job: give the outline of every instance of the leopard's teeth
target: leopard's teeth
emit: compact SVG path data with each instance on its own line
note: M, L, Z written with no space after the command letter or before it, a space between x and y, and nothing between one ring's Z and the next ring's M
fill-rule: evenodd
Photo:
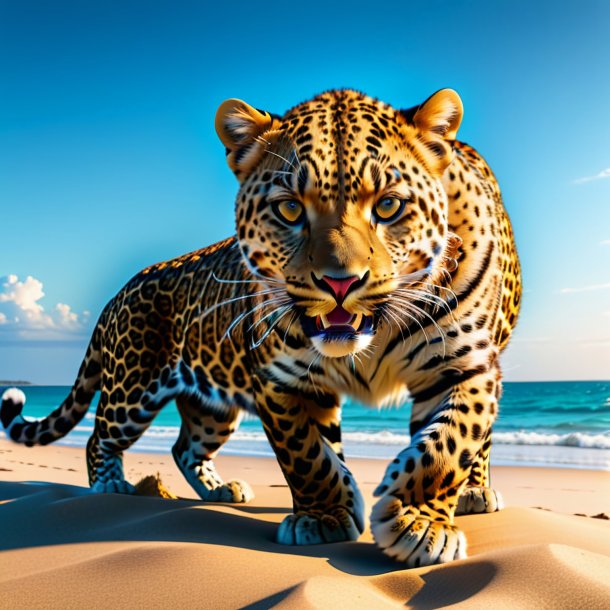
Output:
M324 329L329 328L327 327L331 326L330 322L327 319L326 315L320 315L320 318L322 322Z
M363 313L357 313L355 317L350 324L352 325L355 330L359 329L361 325L363 317Z

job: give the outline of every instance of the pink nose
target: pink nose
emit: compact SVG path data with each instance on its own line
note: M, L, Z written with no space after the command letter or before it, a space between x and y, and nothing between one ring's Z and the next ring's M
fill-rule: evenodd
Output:
M326 275L322 277L322 282L326 284L331 292L339 304L342 303L351 286L360 279L358 276L353 276L345 278L334 278Z

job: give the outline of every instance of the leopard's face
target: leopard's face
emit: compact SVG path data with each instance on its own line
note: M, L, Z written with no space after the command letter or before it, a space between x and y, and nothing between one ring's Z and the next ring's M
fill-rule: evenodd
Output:
M407 316L415 316L416 288L436 273L443 264L448 242L446 195L438 179L451 159L451 148L445 136L454 136L462 111L455 93L439 92L410 116L354 91L331 91L298 106L281 118L265 114L233 100L220 107L217 128L228 149L229 162L242 183L237 199L237 226L240 248L250 268L267 282L278 302L278 313L295 317L319 354L339 358L368 348L380 324L397 324Z

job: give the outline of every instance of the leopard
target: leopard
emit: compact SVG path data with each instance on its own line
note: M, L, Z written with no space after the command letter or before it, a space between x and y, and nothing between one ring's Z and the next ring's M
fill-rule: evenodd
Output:
M9 438L29 446L47 444L64 436L82 419L99 391L93 432L86 447L88 477L92 493L134 493L134 486L124 478L122 454L142 435L165 404L175 400L182 422L172 453L178 468L202 501L244 503L254 498L252 488L243 480L223 480L213 461L246 414L258 416L292 496L293 510L278 524L278 544L305 545L357 540L366 528L365 502L344 457L341 430L342 403L347 399L378 409L411 401L408 443L389 464L375 492L369 527L377 547L409 568L466 558L467 540L455 521L456 514L491 513L503 507L502 495L491 487L489 469L492 427L497 416L502 387L500 356L516 324L521 300L521 273L512 229L495 176L480 153L456 137L463 117L463 101L453 89L441 89L419 105L400 109L352 89L329 90L278 115L236 99L225 100L218 109L214 125L238 184L235 206L236 234L211 246L148 267L133 277L101 311L74 385L64 402L45 418L33 422L22 417L25 395L15 387L4 392L0 418Z

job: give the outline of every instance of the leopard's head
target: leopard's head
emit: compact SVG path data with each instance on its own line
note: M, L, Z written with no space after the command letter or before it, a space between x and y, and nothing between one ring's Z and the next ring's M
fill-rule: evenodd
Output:
M420 287L443 268L452 239L447 228L447 198L439 179L453 159L452 144L462 117L462 103L454 90L441 90L417 107L404 112L352 90L329 91L293 108L281 117L256 109L239 100L226 100L217 111L216 129L226 148L228 162L241 184L236 203L238 244L249 267L274 292L280 285L291 301L285 307L298 314L303 331L323 356L340 357L366 349L381 324L398 324L415 315L412 310L418 297L414 286Z

